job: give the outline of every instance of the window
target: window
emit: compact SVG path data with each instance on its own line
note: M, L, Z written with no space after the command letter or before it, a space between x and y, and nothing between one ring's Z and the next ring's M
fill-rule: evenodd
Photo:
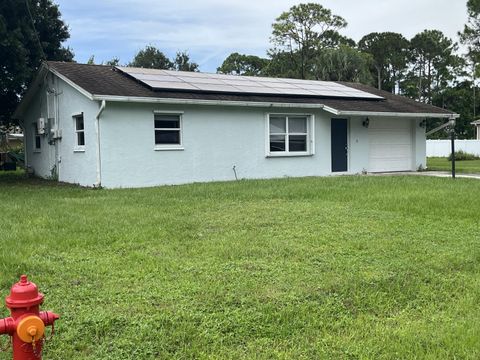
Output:
M38 129L38 125L36 121L33 125L33 129L34 149L35 152L39 152L41 149L41 134L40 136Z
M181 123L181 114L154 114L154 127L155 149L181 149L182 144Z
M85 147L85 134L84 117L82 112L81 114L75 115L73 117L74 121L75 135L75 150L79 151L83 151Z
M311 137L311 120L312 116L308 115L276 115L270 114L268 120L268 146L267 155L272 156L293 155L309 155L313 153L312 151L313 147L310 143Z

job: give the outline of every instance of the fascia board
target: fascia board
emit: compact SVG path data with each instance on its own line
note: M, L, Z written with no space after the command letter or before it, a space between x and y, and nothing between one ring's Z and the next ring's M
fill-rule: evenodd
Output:
M234 101L222 100L187 99L163 98L139 97L112 96L97 95L93 95L93 100L103 100L111 102L121 102L144 103L174 104L187 105L210 105L233 106L258 107L269 107L292 108L300 108L323 109L324 105L322 104L300 103L287 103L265 102Z

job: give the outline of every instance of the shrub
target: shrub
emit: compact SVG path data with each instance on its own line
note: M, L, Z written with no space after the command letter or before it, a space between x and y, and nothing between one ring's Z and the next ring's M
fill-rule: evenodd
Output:
M480 157L474 154L470 154L461 150L455 152L455 160L476 160L480 159ZM450 154L448 158L449 161L452 161L452 154Z

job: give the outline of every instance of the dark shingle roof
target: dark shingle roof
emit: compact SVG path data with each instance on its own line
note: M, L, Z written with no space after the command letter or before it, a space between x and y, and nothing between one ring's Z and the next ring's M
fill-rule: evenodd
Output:
M422 103L400 96L391 94L366 85L353 83L341 82L343 85L383 97L384 100L370 99L337 98L317 96L273 95L260 95L241 93L231 93L167 90L153 90L110 66L98 65L91 65L63 62L47 62L48 67L59 73L93 95L174 99L205 100L244 101L275 103L322 104L339 111L377 112L406 113L454 114L448 110Z

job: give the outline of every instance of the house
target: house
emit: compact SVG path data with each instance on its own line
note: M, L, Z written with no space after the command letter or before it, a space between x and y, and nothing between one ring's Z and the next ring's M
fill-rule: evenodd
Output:
M12 127L8 128L4 126L0 126L0 171L3 170L9 171L10 170L16 170L17 161L21 159L21 154L15 154L15 151L23 149L23 133L21 133L21 128L17 127Z
M0 126L0 151L6 151L14 149L23 148L23 134L21 128L17 126L17 127L14 126L10 128Z
M477 120L471 123L471 124L475 126L476 130L476 139L479 140L480 140L480 119L478 120Z
M250 77L54 62L47 62L42 65L36 78L15 113L24 128L27 166L38 176L56 178L60 181L89 186L103 186L108 188L149 186L239 179L316 176L373 172L415 171L426 166L425 118L451 119L458 116L447 110L420 103L360 84L302 80Z

